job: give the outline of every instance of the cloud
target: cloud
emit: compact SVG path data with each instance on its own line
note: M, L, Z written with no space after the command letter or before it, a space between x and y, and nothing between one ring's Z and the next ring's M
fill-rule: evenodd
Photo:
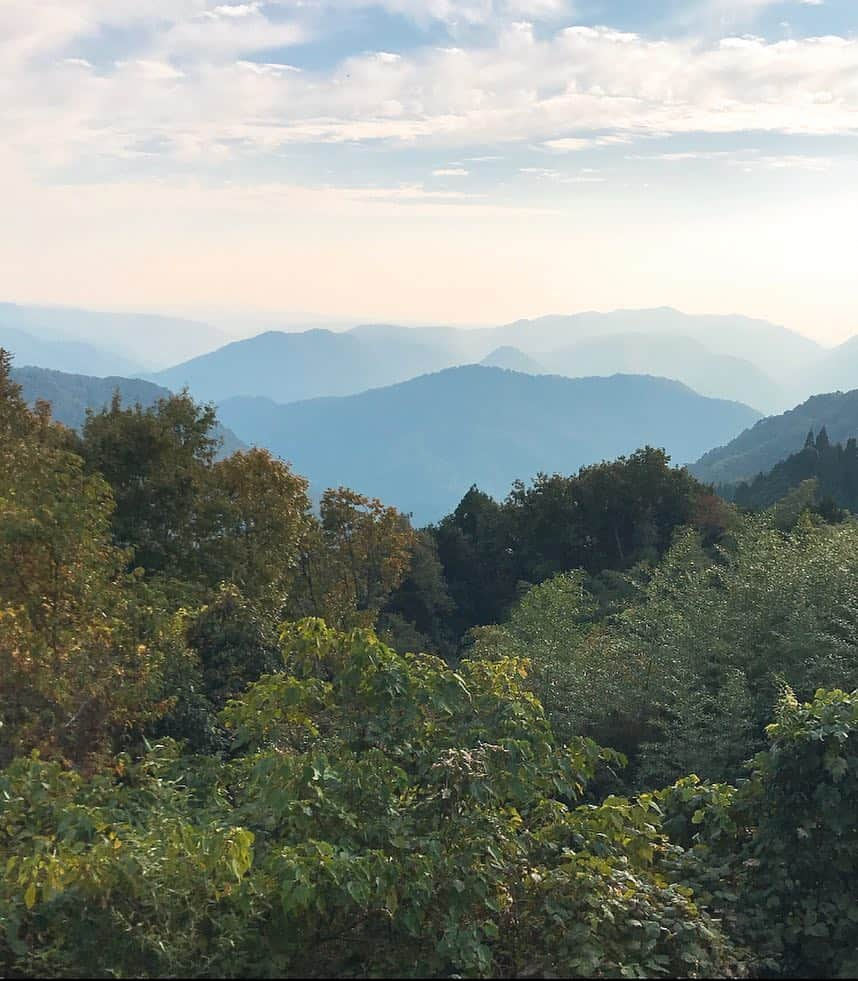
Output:
M221 5L216 7L211 11L211 15L215 17L228 17L235 18L249 16L259 13L260 3L242 3L234 5Z
M625 159L635 161L652 161L668 163L704 162L717 162L749 172L755 172L763 170L788 170L821 173L829 171L834 161L828 157L799 154L766 155L755 149L738 149L736 150L704 151L683 151L646 154L628 154Z
M597 183L604 183L606 178L598 175L592 168L584 168L577 174L568 174L554 169L535 167L520 168L520 173L543 180L564 184Z
M466 169L461 167L452 167L448 168L442 168L433 170L432 175L436 177L451 177L468 176L470 172Z
M692 39L655 40L605 27L560 27L537 31L523 20L504 23L490 42L468 47L427 46L406 52L375 51L351 55L329 70L300 70L286 62L256 60L257 53L275 47L296 47L311 37L307 25L291 17L299 5L206 3L202 0L46 0L45 6L7 0L0 9L0 63L11 66L0 75L0 119L23 163L45 173L72 166L84 171L93 160L139 158L142 146L147 160L206 163L248 155L266 155L299 144L382 143L394 148L425 144L464 151L534 144L557 154L596 150L656 135L760 132L832 135L858 133L858 38L824 37L774 42L751 36L721 38L707 45ZM546 15L567 5L547 3L456 3L434 0L427 5L394 0L389 5L417 18L420 5L438 17L481 19L530 7ZM135 49L121 60L88 66L75 42L111 25L137 30Z

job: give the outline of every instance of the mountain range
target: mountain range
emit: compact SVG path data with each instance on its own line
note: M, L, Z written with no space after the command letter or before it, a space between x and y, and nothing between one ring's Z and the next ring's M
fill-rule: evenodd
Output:
M750 478L797 450L808 430L826 425L833 440L855 435L858 401L855 391L806 398L806 394L858 387L858 337L830 349L777 325L749 318L689 315L669 308L542 317L490 328L410 327L369 323L346 330L271 331L223 345L223 335L204 324L172 318L0 304L0 346L11 349L28 398L49 398L60 421L79 427L88 408L101 408L118 386L125 400L145 404L187 386L194 398L217 403L222 420L247 442L263 445L290 459L319 487L344 483L387 499L429 521L475 480L493 493L504 493L512 479L555 468L564 471L650 443L663 445L704 480L723 485ZM147 369L178 350L194 355L161 370ZM776 413L801 401L798 407L757 422L762 413Z
M264 396L282 404L322 396L355 394L450 367L479 363L535 374L546 373L577 377L619 373L650 374L679 380L703 395L741 401L765 413L782 411L812 394L858 385L858 338L830 350L784 327L747 317L694 315L667 308L547 316L494 327L466 329L441 326L405 327L392 324L366 324L340 331L321 329L271 331L230 343L218 329L196 321L150 315L95 313L70 309L0 304L0 344L17 351L17 362L95 376L138 375L174 390L187 386L197 398L216 401L236 396Z
M569 379L557 376L534 376L498 368L475 365L448 369L352 396L322 398L282 405L265 398L234 397L220 402L220 419L245 441L261 444L292 463L296 471L308 477L315 492L330 486L347 485L411 512L418 524L436 520L453 507L473 482L491 494L504 496L515 478L528 479L540 471L572 473L584 465L630 452L645 444L664 446L678 464L696 458L707 447L731 437L758 419L760 413L739 403L704 398L678 382L649 376L617 375L605 378Z
M151 376L153 380L174 389L186 386L198 397L217 401L237 396L262 396L283 404L315 397L356 394L450 367L476 363L534 374L549 373L570 377L609 376L616 373L651 374L681 381L702 395L740 401L766 413L782 411L811 394L858 381L858 341L828 351L811 340L777 325L749 318L690 315L665 309L543 317L492 328L408 327L380 324L362 325L340 333L319 328L300 332L270 332L232 343Z
M136 313L92 311L65 307L33 306L0 302L0 345L15 351L17 363L87 374L94 376L132 374L159 369L194 356L223 344L229 338L215 327L188 319ZM31 344L42 343L40 349L29 348L27 358L20 338L23 332ZM10 343L8 331L18 332Z

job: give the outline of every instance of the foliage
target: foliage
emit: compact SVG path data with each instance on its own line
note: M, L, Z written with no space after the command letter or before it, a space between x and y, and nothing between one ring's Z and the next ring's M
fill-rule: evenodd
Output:
M623 606L605 614L595 612L581 576L550 581L532 590L502 626L476 631L476 655L491 657L495 651L533 659L533 683L560 733L583 732L630 755L633 763L629 776L636 786L653 786L695 771L711 779L735 779L744 761L762 747L761 732L785 681L803 698L823 686L858 686L858 662L853 654L858 642L858 523L848 522L832 526L800 521L792 533L779 532L764 518L747 518L733 529L730 543L709 554L693 531L682 532L663 561L645 575L636 576L637 585Z
M750 778L736 789L686 778L658 796L665 813L665 829L686 848L676 874L721 915L730 932L753 956L757 971L791 977L852 977L858 967L858 926L854 885L858 869L858 838L854 818L858 797L858 692L819 690L811 702L801 704L788 689L777 708L776 721L767 727L769 746L752 762Z
M271 616L259 611L233 586L225 586L209 605L200 610L187 626L187 645L199 657L203 692L215 707L221 708L229 698L237 696L252 682L282 667L282 658L279 651L276 623Z
M659 829L659 808L651 796L580 805L585 784L597 767L614 759L586 740L558 746L539 704L524 688L525 664L512 660L464 662L458 672L429 655L398 655L365 629L341 634L312 619L283 630L285 672L263 678L225 709L224 720L235 734L235 761L227 767L170 757L162 747L134 766L125 761L87 781L36 759L18 761L0 779L5 814L0 833L0 910L9 925L0 952L4 972L50 975L328 976L729 975L738 968L715 923L667 875L677 852Z
M472 631L473 645L469 652L471 658L527 657L531 666L529 684L540 699L559 736L563 738L587 731L597 674L604 667L612 668L600 657L584 665L584 643L592 627L596 604L586 588L584 574L579 572L561 574L529 590L516 605L503 625L476 628Z
M407 518L395 509L345 488L327 490L322 496L319 519L310 530L300 563L300 576L293 601L289 605L290 613L319 615L339 626L372 625L393 592L403 581L409 570L414 546L414 532Z
M195 807L191 794L166 772L171 761L160 746L149 757L134 765L120 757L113 768L86 780L36 756L18 760L0 775L3 820L0 824L0 847L5 873L0 879L0 915L6 928L0 936L0 965L5 976L157 977L190 974L207 977L234 970L242 951L247 951L246 923L254 914L258 902L246 877L253 858L253 834L238 826L219 823L217 813Z
M150 645L159 628L143 615L133 579L123 573L127 556L111 544L109 534L113 505L109 489L101 477L85 473L81 458L53 444L62 438L17 438L10 426L0 444L0 556L0 761L33 747L83 762L110 748L118 737L157 712L159 662ZM5 399L5 414L15 416L14 391ZM37 416L29 424L38 428Z
M209 527L205 530L205 578L210 583L229 582L238 588L244 596L274 610L282 609L292 591L311 525L307 480L294 474L289 466L264 450L254 449L246 452L237 452L213 465L211 474Z
M433 530L455 610L451 621L458 637L472 627L502 621L526 587L579 568L596 577L612 570L627 571L644 562L656 562L669 549L675 529L690 524L700 528L708 542L717 542L734 519L730 511L684 469L671 468L665 452L647 447L625 458L584 468L575 476L539 474L530 487L518 481L502 505L472 487L455 511Z
M818 512L830 520L839 516L838 509L843 508L853 512L858 511L858 443L853 436L844 444L831 444L824 425L815 438L811 430L802 450L779 462L770 472L757 475L752 481L741 483L732 489L732 499L740 506L759 510L777 505L779 509L783 507L782 500L804 490L805 507Z
M172 577L188 579L200 573L200 540L205 537L205 510L197 506L219 443L213 434L215 414L212 406L199 407L186 393L159 400L154 407L143 409L140 405L124 408L117 392L108 410L88 415L82 434L82 454L89 468L103 475L111 487L116 504L113 520L114 539L121 548L134 547L134 563L150 573L169 573Z

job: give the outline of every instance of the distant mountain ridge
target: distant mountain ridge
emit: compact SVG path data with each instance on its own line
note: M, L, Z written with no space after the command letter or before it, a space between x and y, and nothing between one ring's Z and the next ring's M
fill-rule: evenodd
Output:
M547 317L490 328L404 327L388 324L361 325L341 333L317 328L295 334L272 331L225 346L149 377L174 389L187 384L197 397L218 400L239 396L263 396L284 404L321 396L354 394L447 368L478 362L534 373L544 372L574 377L625 372L674 378L690 385L702 394L742 401L766 412L780 409L792 401L778 380L813 360L822 349L815 342L770 323L735 317L699 317L668 309ZM772 375L749 355L770 364Z
M64 337L39 336L14 327L5 326L0 315L0 347L15 353L17 364L64 371L77 372L99 377L111 375L134 375L141 369L139 364L118 354L78 340L70 340Z
M858 385L858 338L832 350L781 326L748 317L687 314L668 307L546 316L492 327L402 326L381 323L360 325L340 332L318 327L302 331L270 331L230 343L220 331L202 322L144 314L110 313L0 303L0 343L19 352L18 363L90 375L140 376L175 390L187 385L197 398L216 401L236 396L263 396L284 404L322 396L355 394L447 368L478 362L528 372L580 377L620 373L651 374L683 381L700 394L740 401L768 413L780 411L813 393Z
M351 332L336 333L322 328L298 333L268 332L246 340L236 341L207 354L151 376L152 380L172 388L188 387L197 398L217 400L238 396L260 396L284 403L331 395L346 395L400 381L450 365L453 355L412 340L409 336L362 339Z
M784 327L766 321L735 315L692 315L667 307L640 310L619 310L607 313L587 312L565 316L555 315L520 321L495 329L496 342L517 346L529 353L571 346L585 338L603 338L619 334L684 335L701 343L711 352L749 360L774 378L798 369L810 358L817 358L823 350L818 343Z
M182 318L153 314L84 310L70 307L25 305L12 303L0 303L0 328L17 330L45 341L82 343L99 352L103 358L113 358L109 370L102 370L100 366L75 361L47 364L34 362L36 366L68 371L81 371L90 375L111 374L129 374L155 370L223 345L229 339L222 331L208 324ZM24 364L24 357L18 345L18 364Z
M496 367L531 374L540 374L549 373L543 364L516 348L508 345L496 348L480 361L481 366Z
M491 494L503 496L515 478L529 478L539 471L572 473L583 465L631 452L645 444L664 446L678 464L697 457L705 447L728 438L759 418L759 412L738 403L704 398L677 382L655 377L619 375L607 378L568 379L557 376L535 376L492 367L474 365L452 368L353 396L315 399L281 406L262 398L231 398L220 403L221 419L245 441L265 446L289 461L318 488L346 484L413 513L418 523L436 520L453 507L473 482Z
M582 377L618 373L650 374L676 379L702 395L745 402L763 411L771 411L782 407L787 397L783 388L751 362L745 359L712 351L700 341L684 334L644 334L625 333L583 338L571 347L554 350L539 358L552 372L571 377Z

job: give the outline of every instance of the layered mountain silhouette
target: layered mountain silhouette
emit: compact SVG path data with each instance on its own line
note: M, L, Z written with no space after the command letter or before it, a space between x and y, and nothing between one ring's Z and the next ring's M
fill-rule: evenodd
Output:
M407 328L400 328L390 336L362 335L351 331L338 333L322 329L295 333L267 332L247 340L238 341L153 376L153 380L174 389L187 386L197 398L216 400L245 395L266 397L283 403L321 396L350 394L403 380L453 364L456 357L443 348L429 346L413 336Z
M765 411L783 408L787 397L782 387L747 359L713 352L700 341L683 334L655 334L623 333L583 339L570 347L553 351L541 357L541 361L552 371L569 377L582 377L616 373L653 374L678 380L703 395L726 398L745 402Z
M674 337L682 336L698 342L709 352L748 360L775 381L790 376L821 356L823 348L814 341L781 326L757 319L739 316L693 315L665 307L646 310L621 310L608 313L590 312L564 316L555 315L517 322L494 329L495 344L510 344L530 353L544 352L572 346L586 339L632 334Z
M536 374L551 373L574 377L622 373L651 374L679 380L701 394L741 401L765 412L781 411L810 393L858 384L858 341L829 352L811 340L775 324L744 317L692 315L668 308L547 316L493 327L464 329L441 326L406 327L393 324L365 324L349 329L270 330L251 338L227 343L219 329L195 321L148 315L0 304L0 344L18 352L18 363L96 376L141 376L175 391L187 385L196 398L216 401L236 396L262 396L284 404L321 396L354 394L455 366L478 363Z
M42 359L26 358L21 343L5 345L0 335L0 344L17 352L19 364L31 363L36 366L95 375L138 373L143 370L156 370L222 345L227 339L223 332L208 324L182 318L136 313L94 311L63 307L33 306L0 302L0 328L22 331L28 335L49 342L73 342L86 345L90 350L97 350L105 361L53 358L51 364Z
M801 392L801 398L815 394L827 392L848 392L858 387L858 335L834 348L826 351L805 371L796 372L793 382L794 387Z
M15 353L17 363L62 371L81 372L94 376L120 375L134 375L141 369L139 364L121 355L81 341L69 340L61 336L39 336L14 327L5 326L0 315L0 347Z
M812 341L776 325L746 318L694 316L666 309L544 317L492 328L408 327L386 324L363 325L344 332L317 329L294 333L272 331L239 341L151 376L155 381L175 389L187 385L197 397L216 400L242 395L267 397L282 404L320 396L353 394L454 366L477 363L535 374L550 373L576 377L619 373L652 374L681 381L702 394L742 401L768 413L793 404L794 376L822 356L822 349Z
M474 365L449 369L354 396L316 399L281 406L265 398L231 398L220 403L221 419L244 441L268 447L310 478L314 491L345 483L412 513L419 524L435 520L452 508L473 482L493 495L504 495L515 478L528 478L539 471L572 473L583 465L630 452L645 444L664 446L677 463L697 458L704 448L726 440L758 419L760 413L740 403L704 398L678 382L654 377L620 375L604 378L568 379L556 376L536 376L490 367Z
M757 474L770 471L776 464L802 449L809 430L818 432L824 427L831 442L845 442L858 435L858 389L846 392L838 392L814 396L783 414L762 419L727 443L709 451L689 468L700 479L717 484L730 484L753 479Z

